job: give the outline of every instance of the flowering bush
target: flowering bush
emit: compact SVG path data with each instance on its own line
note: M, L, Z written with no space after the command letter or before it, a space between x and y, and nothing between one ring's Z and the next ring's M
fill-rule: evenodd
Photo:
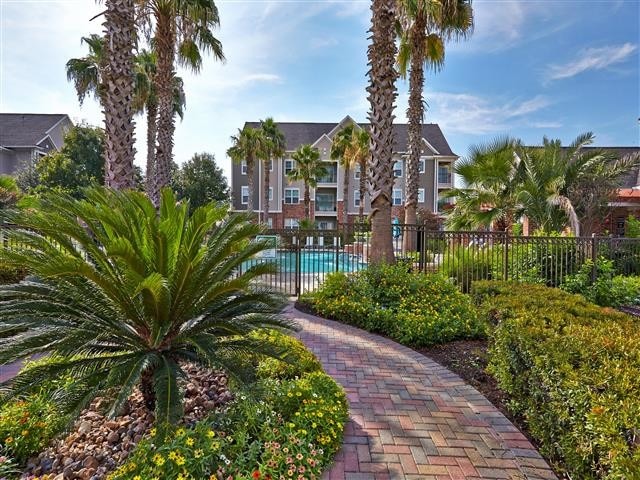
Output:
M479 320L470 299L459 291L454 284L439 275L407 272L406 265L386 266L373 266L354 274L335 273L329 276L320 290L303 296L302 301L308 304L320 315L357 326L367 330L384 334L404 344L416 347L445 342L460 338L482 337L485 333L484 323Z
M348 409L344 392L329 376L319 371L291 380L268 379L262 381L257 391L266 392L261 396L239 395L236 401L227 411L214 414L191 429L180 428L163 443L156 442L153 436L139 443L127 462L110 475L110 480L143 480L159 479L194 480L223 478L227 480L272 479L319 479L322 472L342 443L343 426L348 416Z
M304 374L320 370L322 368L320 363L313 353L306 348L302 342L295 338L275 330L253 334L253 336L266 343L271 345L274 351L280 350L283 351L282 359L264 356L259 358L257 369L257 374L259 378L264 378L292 379Z

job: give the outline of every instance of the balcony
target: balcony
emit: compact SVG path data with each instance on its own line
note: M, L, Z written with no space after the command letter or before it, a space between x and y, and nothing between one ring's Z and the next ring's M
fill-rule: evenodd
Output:
M447 164L448 165L439 165L438 170L438 174L437 179L439 188L447 188L452 186L453 176L451 167Z
M315 213L335 214L337 211L337 201L319 201L317 200L315 204Z
M450 212L454 207L455 203L453 198L439 198L437 204L438 213L442 214L446 214Z
M317 179L317 184L337 184L337 164L331 165L326 165L327 174Z

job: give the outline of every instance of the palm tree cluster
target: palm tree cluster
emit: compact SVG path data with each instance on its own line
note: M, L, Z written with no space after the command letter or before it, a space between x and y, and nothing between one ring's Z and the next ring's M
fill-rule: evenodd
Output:
M176 64L198 73L202 66L204 54L211 53L217 60L224 60L222 46L212 33L220 24L217 8L213 0L106 0L104 36L92 35L81 40L89 46L88 56L69 60L67 64L67 76L74 84L81 103L89 93L101 102L105 117L105 160L106 184L115 188L132 188L134 184L133 164L134 150L134 113L147 112L147 136L146 191L158 206L161 188L169 184L173 152L173 139L176 115L183 118L185 99L182 79L176 74ZM145 39L150 49L138 48L138 38Z
M560 141L544 138L541 147L527 147L519 140L508 138L500 138L489 144L471 147L468 157L457 164L456 170L466 187L451 190L448 195L456 197L456 206L449 216L448 225L455 229L488 229L508 231L519 218L525 217L538 229L548 232L559 232L569 227L574 235L590 235L596 226L597 219L602 217L602 209L617 189L624 174L640 165L640 156L636 154L619 158L614 153L590 147L594 140L592 132L579 135L568 147L563 147Z

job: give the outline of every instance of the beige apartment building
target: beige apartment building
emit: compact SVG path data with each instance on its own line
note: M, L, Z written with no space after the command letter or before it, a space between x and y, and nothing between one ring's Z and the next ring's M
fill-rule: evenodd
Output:
M286 152L284 157L273 161L270 169L269 216L267 223L273 228L295 228L304 217L304 184L300 182L290 182L285 174L296 166L290 155L301 145L310 144L318 149L322 161L326 162L328 173L324 178L319 179L317 188L311 190L311 215L320 229L331 229L340 224L353 222L359 215L359 181L361 172L357 169L350 171L348 199L343 198L344 170L338 162L329 158L333 138L342 128L352 123L366 129L369 124L358 124L348 116L338 123L277 123L286 140ZM452 151L441 130L437 124L424 124L423 129L423 149L421 153L418 207L443 215L450 206L450 200L442 197L445 191L452 188L454 183L453 166L458 157ZM394 163L393 214L402 224L405 195L405 181L408 138L408 126L404 124L394 124ZM231 182L232 190L232 207L234 211L245 211L247 207L249 193L246 163L232 164ZM259 162L254 171L254 193L253 204L255 211L264 212L264 162ZM368 193L365 197L365 214L370 212ZM259 128L259 122L247 122L245 126Z

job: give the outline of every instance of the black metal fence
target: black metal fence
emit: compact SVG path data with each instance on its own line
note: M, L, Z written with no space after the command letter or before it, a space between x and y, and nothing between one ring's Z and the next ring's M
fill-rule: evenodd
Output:
M541 283L551 286L559 286L567 275L577 274L587 261L601 257L611 261L616 273L626 275L640 275L640 239L611 237L512 236L504 232L470 232L430 231L419 225L392 225L390 233L396 257L414 271L441 274L453 280L462 290L467 291L472 281L483 279L511 280ZM317 289L331 272L357 272L367 266L371 252L369 230L357 225L342 225L332 230L307 230L289 229L268 231L265 236L272 240L273 248L265 252L262 257L248 262L247 266L257 262L274 262L278 273L262 277L262 284L292 296ZM597 269L589 269L595 274Z

